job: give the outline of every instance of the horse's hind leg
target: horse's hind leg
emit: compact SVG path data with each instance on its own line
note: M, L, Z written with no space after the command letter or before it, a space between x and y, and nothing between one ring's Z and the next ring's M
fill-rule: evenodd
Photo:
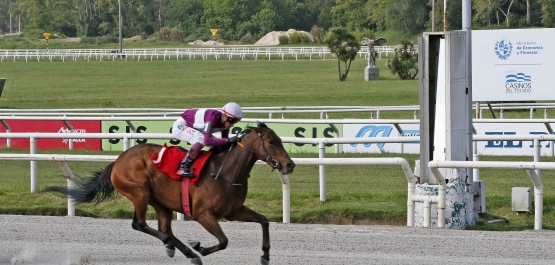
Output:
M220 226L216 217L210 213L207 212L198 217L196 221L200 224L211 234L216 237L219 243L211 247L201 247L199 242L194 242L192 247L197 251L203 256L205 256L215 252L227 248L228 240Z
M168 244L168 242L171 242L173 246L177 247L186 257L191 259L191 264L203 264L200 260L199 256L178 240L171 234L164 233L157 230L153 229L147 225L146 220L146 214L148 207L147 203L148 199L138 199L136 198L132 201L134 205L135 211L132 226L133 229L140 231L160 239L163 243ZM155 209L158 213L160 211L159 207L155 207ZM171 219L168 220L171 222Z
M187 257L192 259L191 262L193 264L202 264L200 258L178 239L174 235L171 227L171 223L173 218L173 211L162 205L157 202L151 202L151 204L154 208L157 213L158 221L158 230L163 233L170 237L164 242L166 245L166 251L169 257L173 257L175 253L175 246Z
M243 206L238 210L225 217L226 220L231 221L254 222L261 224L262 228L263 241L262 248L263 252L263 256L261 256L261 264L265 265L269 263L270 258L269 257L270 244L269 229L269 223L266 217L256 212L245 206Z

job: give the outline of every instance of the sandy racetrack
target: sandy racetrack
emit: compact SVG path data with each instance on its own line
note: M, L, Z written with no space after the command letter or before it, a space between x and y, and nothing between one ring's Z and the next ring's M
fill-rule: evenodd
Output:
M390 226L314 225L270 223L271 247L271 264L480 264L555 264L555 231L495 232L428 229ZM0 264L173 264L191 264L180 252L173 258L167 257L161 242L153 237L131 229L131 220L72 217L56 217L0 215ZM257 224L225 222L221 224L229 239L229 244L227 249L202 258L204 264L258 264L261 253L261 227ZM200 240L203 245L215 244L216 240L194 221L174 221L174 233L183 241L190 239ZM149 225L156 227L154 221L149 221Z

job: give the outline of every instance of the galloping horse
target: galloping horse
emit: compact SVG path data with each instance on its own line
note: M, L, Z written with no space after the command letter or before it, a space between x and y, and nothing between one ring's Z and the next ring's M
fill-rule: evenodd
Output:
M261 264L269 264L269 223L266 217L243 205L247 195L250 172L257 160L262 160L284 175L292 173L295 165L285 150L279 137L263 123L259 123L257 127L248 127L241 135L239 144L229 144L222 147L219 153L215 151L209 159L201 174L196 186L191 185L190 194L192 205L192 219L198 222L220 242L212 247L201 247L200 242L190 243L191 247L203 256L226 248L228 240L217 221L222 218L231 221L256 222L261 224L263 238ZM187 246L174 236L171 226L173 211L183 213L180 197L181 183L172 179L157 169L151 160L151 155L159 153L162 147L154 144L139 144L124 152L112 163L103 170L97 172L91 177L76 181L76 188L58 187L48 187L44 191L59 192L72 197L76 203L94 202L98 203L108 199L113 195L115 189L133 203L135 210L131 228L159 238L165 245L168 256L173 257L176 248L191 260L191 264L202 264L200 257ZM158 230L149 227L145 221L148 204L156 210L158 224ZM218 172L219 176L215 179L214 172Z

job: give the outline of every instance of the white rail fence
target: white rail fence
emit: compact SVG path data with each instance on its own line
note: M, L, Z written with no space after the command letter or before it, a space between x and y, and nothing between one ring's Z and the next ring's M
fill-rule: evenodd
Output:
M291 114L308 114L313 113L319 115L320 119L325 119L329 118L329 114L336 113L344 113L369 112L369 118L381 119L381 112L400 112L405 111L411 113L413 119L417 119L421 108L417 105L411 105L407 106L287 106L265 107L243 107L244 114L266 114L270 119L276 116L281 116L282 119ZM65 116L63 117L78 116L97 117L100 119L104 117L133 117L137 116L152 117L176 117L182 113L185 109L155 108L94 108L90 109L0 109L0 116L10 116L21 117L23 120L27 116ZM543 118L548 119L548 110L555 109L555 103L498 103L494 104L490 104L493 110L499 112L499 119L504 119L504 112L511 110L528 110L530 114L530 119L534 119L534 112L537 110L543 110ZM481 119L484 110L490 112L486 103L477 104L472 107L476 110L476 114L477 119ZM217 105L215 109L220 108Z
M417 141L419 137L400 137L388 139L364 138L306 138L282 137L283 142L311 144L319 144L319 158L298 158L293 160L300 165L319 165L320 201L326 201L326 165L400 165L404 173L408 183L407 214L407 226L414 226L414 202L424 202L424 227L431 227L431 215L430 204L434 203L438 204L438 227L445 227L445 180L436 168L474 168L474 181L479 181L479 168L504 168L527 169L534 186L536 211L535 224L535 230L541 230L541 220L543 216L543 187L541 183L541 169L550 170L555 170L555 163L540 162L540 141L555 141L555 135L491 135L487 136L475 136L475 141L509 140L534 141L534 162L479 162L477 154L474 161L432 161L429 166L432 173L440 187L438 196L420 195L414 195L416 180L407 161L403 158L396 157L392 158L325 158L325 144L392 142L412 142ZM70 161L86 161L109 162L114 161L118 156L49 155L41 155L31 148L31 154L0 154L0 160L31 160L31 192L36 192L37 176L36 160L49 160L58 162L68 179L74 178L71 171L65 162ZM31 136L30 143L36 143L36 138L66 138L70 139L93 138L117 138L124 139L125 150L129 148L131 139L147 138L154 139L170 139L174 137L170 134L149 134L139 133L117 134L92 134L72 133L66 134L42 133L19 133L12 136L24 138ZM280 175L283 191L283 222L287 224L290 220L290 188L288 176ZM68 199L68 215L74 215L74 205ZM528 169L537 170L532 173ZM68 186L74 185L69 181ZM7 134L0 134L1 138ZM177 218L183 220L182 215Z
M213 59L218 60L225 59L230 60L235 59L239 59L243 60L248 59L258 60L259 58L268 60L277 59L285 60L286 58L299 59L307 59L311 60L315 58L321 59L334 58L334 54L330 52L328 48L324 46L312 47L241 47L236 47L187 48L171 48L127 49L123 49L121 54L118 50L108 49L39 49L15 50L0 50L0 63L6 60L17 61L15 60L35 61L39 61L43 60L50 61L58 60L63 61L70 60L74 61L107 60L115 61L116 60L167 60L200 59L204 60ZM396 46L376 46L375 49L380 59L383 55L388 56L395 51ZM358 53L359 57L367 59L368 53L368 47L363 45Z
M476 161L430 161L429 164L430 172L438 179L443 178L438 168L481 168L504 169L518 169L525 170L530 178L534 187L534 203L535 207L534 230L542 230L543 208L543 186L540 175L540 170L555 170L555 163L551 162L502 162L494 161L496 162ZM441 227L439 222L444 222L445 212L445 208L438 205L438 227ZM443 218L441 219L441 214L443 211Z
M408 182L409 200L413 200L409 205L407 212L407 226L414 226L414 202L427 199L414 195L416 180L407 161L403 158L396 157L394 158L352 158L348 159L338 158L326 158L322 159L316 158L292 158L297 165L400 165ZM53 161L58 162L67 179L67 183L68 187L74 187L74 175L66 162L72 161L91 162L113 162L118 156L90 155L72 155L40 154L0 154L0 160L26 160ZM290 223L290 182L287 175L278 174L282 182L283 212L283 223ZM69 196L68 201L68 216L75 216L75 203ZM179 214L177 220L184 220L183 215ZM266 164L258 160L257 164L262 165Z
M35 155L37 152L37 139L123 139L123 150L129 149L132 145L134 139L174 139L173 134L163 133L66 133L62 134L56 133L0 133L0 138L5 138L7 137L25 139L29 139L30 143L30 155ZM390 137L385 139L367 138L308 138L282 137L282 142L288 143L316 144L319 148L319 158L325 158L325 144L358 143L374 143L379 142L402 143L418 141L420 137ZM320 197L322 201L326 201L326 173L325 166L321 165L319 170L320 178L320 189L321 193ZM36 192L38 170L36 161L31 160L30 165L31 192ZM73 141L69 141L71 144Z

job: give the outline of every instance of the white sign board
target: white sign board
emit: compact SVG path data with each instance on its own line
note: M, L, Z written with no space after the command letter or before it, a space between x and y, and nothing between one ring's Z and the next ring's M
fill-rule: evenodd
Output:
M478 135L548 135L549 133L544 124L538 123L505 123L495 124L473 123ZM533 141L478 141L477 146L478 154L483 155L517 156L534 156L534 150ZM549 155L551 141L541 141L541 145L540 154L543 156Z
M538 123L473 123L478 135L545 135L549 134L544 124ZM533 141L477 141L477 152L481 155L506 156L533 156L534 152ZM418 154L420 151L420 142L401 143L377 143L355 144L343 144L343 151L346 153L397 153ZM398 137L400 136L395 126L387 124L345 124L343 127L343 137L370 138L377 138ZM418 124L399 124L406 136L419 136L420 132ZM551 141L542 141L540 152L542 156L550 155Z
M385 152L398 153L408 153L415 154L420 152L420 147L419 142L411 142L403 144L395 143L365 143L343 144L343 151L346 153L381 153ZM348 138L377 138L400 137L400 135L394 125L384 124L343 124L343 137ZM419 124L399 124L406 136L420 136Z
M555 29L550 28L542 29L518 29L496 30L472 30L472 91L473 101L518 101L555 100L555 88L551 79L555 65Z

